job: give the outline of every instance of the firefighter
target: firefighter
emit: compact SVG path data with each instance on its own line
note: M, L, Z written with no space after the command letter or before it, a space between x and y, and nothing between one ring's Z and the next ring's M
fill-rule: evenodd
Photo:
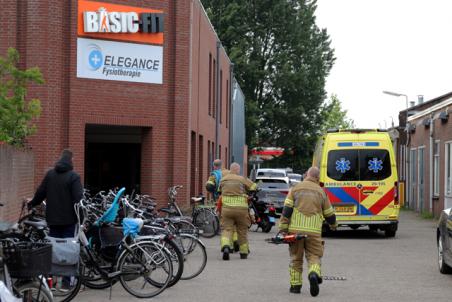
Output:
M302 275L303 259L304 253L308 263L308 278L310 285L310 292L313 297L319 295L319 285L322 281L321 266L321 259L324 250L322 238L322 226L324 219L334 230L337 226L335 213L326 194L319 185L319 169L316 167L311 167L308 171L305 179L293 187L290 191L285 201L279 224L279 229L282 234L289 233L304 234L309 237L290 244L289 249L291 260L289 268L290 278L290 293L300 293L302 285Z
M210 175L208 180L206 183L206 190L212 194L215 203L217 203L217 207L218 215L221 216L221 198L219 190L219 185L222 178L231 171L222 168L222 163L221 159L216 159L213 163L213 170ZM232 236L234 251L237 252L239 251L238 236L235 228Z
M229 260L229 254L231 251L231 237L235 226L238 236L239 250L241 259L247 259L249 252L249 246L247 238L247 234L250 223L250 219L248 209L248 199L247 192L257 190L257 185L250 180L240 175L240 166L237 162L230 165L230 173L222 178L219 189L222 195L221 234L221 250L223 254L223 260Z

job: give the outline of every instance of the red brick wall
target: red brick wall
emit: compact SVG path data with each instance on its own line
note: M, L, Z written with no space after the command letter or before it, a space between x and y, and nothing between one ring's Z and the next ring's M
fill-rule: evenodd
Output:
M30 85L28 96L40 98L42 105L42 116L37 120L38 132L29 141L35 155L35 187L38 185L45 172L57 159L62 149L69 147L74 151L74 169L84 178L85 128L87 124L134 126L145 127L142 146L142 160L141 185L143 193L149 193L162 203L166 202L167 187L180 183L184 188L180 193L180 201L187 201L190 188L190 131L204 137L203 162L207 162L207 140L215 141L215 120L207 113L207 75L206 65L209 52L216 56L216 37L202 9L198 0L165 0L103 0L107 2L162 10L165 15L165 25L163 52L163 84L149 84L76 78L77 37L77 1L40 0L16 1L0 0L1 7L0 16L0 39L7 42L0 44L0 50L3 54L8 46L16 47L22 55L21 63L23 67L39 66L47 83L40 86ZM225 155L225 148L228 144L228 132L225 128L225 109L223 108L223 121L219 143L223 149L221 153ZM219 64L223 70L223 82L229 79L229 62L223 50ZM204 182L208 171L197 177L196 182ZM223 106L227 102L223 94ZM200 159L196 160L198 168Z
M25 198L29 198L33 197L34 191L34 157L32 152L28 150L21 150L5 145L0 144L0 202L5 205L0 208L0 221L9 221L14 222L18 220L20 213L22 201Z
M191 30L191 43L192 47L191 60L191 94L190 119L191 130L197 134L197 146L195 162L197 167L199 167L199 161L202 161L203 171L196 173L196 182L206 182L208 175L208 168L207 164L208 160L209 148L208 141L214 142L216 146L221 144L221 158L225 167L227 162L225 157L227 148L229 154L229 127L226 129L226 112L229 102L226 96L228 95L226 82L231 83L230 76L230 62L223 48L220 48L219 60L217 60L217 49L216 43L218 38L215 33L203 9L199 0L192 1ZM220 117L214 117L208 113L209 103L209 53L215 60L222 71L222 105L222 122L219 129L219 141L215 142L215 133L216 121ZM199 143L199 135L203 135L203 147L202 158L200 158ZM216 100L216 92L212 90L212 98ZM216 70L212 70L212 80L219 78L213 76ZM196 188L196 194L199 194L199 188ZM218 86L212 83L211 88Z
M439 140L440 144L439 145L439 183L440 185L439 196L432 201L433 213L435 216L439 216L440 212L444 209L445 203L445 166L446 162L445 153L445 143L452 141L452 120L449 116L449 120L445 123L442 123L438 118L439 111L446 111L447 106L433 112L434 118L433 124L429 127L433 127L433 141ZM411 141L409 146L409 150L416 148L418 153L418 147L425 146L424 151L424 176L425 180L424 191L424 204L423 211L429 211L430 193L429 179L430 177L430 128L425 127L423 124L424 119L430 118L430 114L411 121L412 124L416 125L416 129L414 133L411 134ZM447 110L450 112L452 110L452 106L449 106Z

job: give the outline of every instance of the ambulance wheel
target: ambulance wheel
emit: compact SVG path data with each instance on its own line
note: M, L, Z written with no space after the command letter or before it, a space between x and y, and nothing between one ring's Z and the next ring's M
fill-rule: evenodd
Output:
M395 224L393 225L388 226L385 230L385 237L390 238L395 237L395 236L397 229L397 225Z

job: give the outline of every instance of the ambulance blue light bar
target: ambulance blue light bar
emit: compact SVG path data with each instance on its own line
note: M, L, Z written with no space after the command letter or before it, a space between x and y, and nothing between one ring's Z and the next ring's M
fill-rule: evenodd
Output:
M378 142L339 142L337 143L338 147L377 147L381 144Z

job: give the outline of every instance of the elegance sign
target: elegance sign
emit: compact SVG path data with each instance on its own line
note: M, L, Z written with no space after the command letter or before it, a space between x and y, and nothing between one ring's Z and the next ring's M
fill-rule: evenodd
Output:
M162 84L163 47L159 46L148 45L100 40L77 38L77 77L107 80L127 81L134 82Z

